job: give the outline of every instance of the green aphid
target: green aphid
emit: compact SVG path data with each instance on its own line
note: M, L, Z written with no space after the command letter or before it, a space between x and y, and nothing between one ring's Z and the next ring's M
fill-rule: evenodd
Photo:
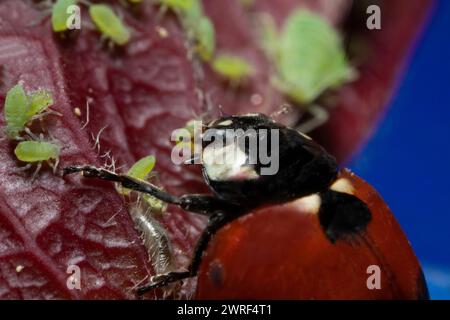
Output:
M49 106L53 104L53 98L51 92L44 90L40 90L27 94L22 85L18 84L9 90L6 96L4 109L6 124L5 132L10 139L15 139L19 138L20 133L25 130L27 124L44 112Z
M29 119L30 102L24 90L22 85L18 84L9 90L7 93L4 106L4 110L6 125L5 132L7 136L11 139L15 139L19 137L20 132L24 131L25 125Z
M253 69L251 65L244 59L234 55L228 54L220 54L213 60L212 67L214 71L226 79L233 83L239 83L243 79L247 78L253 73Z
M158 3L164 8L170 9L177 14L182 24L186 31L189 38L195 41L195 51L203 60L208 61L211 59L214 54L215 46L215 32L214 27L211 21L204 13L202 4L200 0L158 0Z
M197 23L193 30L196 43L195 50L204 61L209 61L214 54L215 48L215 30L213 25L210 19L206 16L202 16L197 22Z
M51 105L53 105L53 98L52 94L48 91L40 89L40 90L33 92L29 94L30 106L28 113L28 115L30 119L33 117L42 113Z
M15 148L14 152L18 160L19 160L28 164L24 167L19 170L24 170L29 169L32 165L37 164L36 169L31 179L33 181L40 170L42 166L42 162L46 161L53 169L53 173L55 173L59 162L60 148L58 145L49 142L41 141L22 141ZM51 160L55 160L52 165Z
M155 166L156 160L154 156L147 156L137 161L128 171L127 175L136 179L142 180L146 181ZM141 195L142 198L148 206L152 211L160 213L164 211L167 206L166 204L150 195ZM119 193L126 196L130 196L131 190L123 187L117 186L116 188Z
M127 175L140 180L147 180L148 176L154 168L156 160L154 156L147 156L139 160L128 170ZM124 188L118 192L124 195L129 195L129 194L131 190Z
M14 151L17 158L21 161L29 163L33 163L46 161L53 160L51 159L58 161L60 152L60 147L55 144L49 142L41 141L21 141L16 147Z
M55 4L53 5L52 10L52 27L54 32L63 32L68 30L67 23L68 20L70 16L71 15L67 12L69 7L76 5L77 1L78 0L57 0Z
M94 4L89 7L89 11L91 18L101 33L108 38L112 40L115 44L120 45L124 45L128 43L130 39L130 33L127 27L108 5L100 4Z
M274 62L278 73L275 79L275 84L287 95L296 102L307 105L313 101L327 89L337 87L348 81L354 79L355 73L348 63L338 32L320 16L305 10L298 10L288 17L279 36L273 29L273 24L269 23L265 25L264 35L265 47Z

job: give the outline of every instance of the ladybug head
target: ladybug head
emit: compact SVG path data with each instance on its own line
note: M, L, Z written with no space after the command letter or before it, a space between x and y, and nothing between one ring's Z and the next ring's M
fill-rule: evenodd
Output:
M203 149L202 154L203 174L210 187L219 198L245 207L255 207L265 204L283 202L323 190L335 179L337 172L337 165L335 159L309 137L295 130L277 123L272 119L262 114L249 114L238 116L226 116L213 121L207 125L202 137Z

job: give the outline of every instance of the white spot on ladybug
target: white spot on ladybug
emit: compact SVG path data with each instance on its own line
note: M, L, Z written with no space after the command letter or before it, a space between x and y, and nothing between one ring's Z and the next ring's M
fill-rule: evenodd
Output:
M228 126L232 124L234 122L230 119L223 121L217 124L217 125L224 126Z
M297 200L295 200L293 204L303 213L312 214L318 214L319 210L320 210L321 202L320 196L318 194L314 194L309 196L303 197Z
M352 184L348 179L342 178L337 180L336 180L330 188L332 190L338 192L345 193L353 195L354 191L354 188Z
M203 164L209 179L216 181L227 181L234 180L232 181L257 179L259 176L251 165L247 164L247 154L239 148L236 143L232 143L220 148L205 148L203 155Z

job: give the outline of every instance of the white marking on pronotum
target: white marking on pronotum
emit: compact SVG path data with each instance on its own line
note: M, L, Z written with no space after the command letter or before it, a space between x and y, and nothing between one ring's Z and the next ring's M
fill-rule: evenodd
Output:
M212 148L206 148L203 154L204 167L210 179L217 181L258 179L258 175L252 166L246 164L247 160L247 156L236 144L232 143L224 147L216 149Z
M354 194L354 188L352 184L349 180L344 178L339 178L341 179L336 180L330 188L332 190L337 192L346 193L352 195Z
M309 196L303 197L295 201L294 200L294 205L302 212L309 214L316 214L319 212L321 204L321 200L319 195L318 194L314 194Z
M234 122L230 119L223 121L217 124L217 125L224 126L228 126L232 124Z

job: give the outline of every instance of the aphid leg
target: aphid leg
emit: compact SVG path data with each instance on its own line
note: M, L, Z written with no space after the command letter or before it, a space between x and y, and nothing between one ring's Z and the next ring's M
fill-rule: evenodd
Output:
M196 245L192 259L187 271L171 272L164 274L156 275L152 277L150 283L140 287L137 289L137 293L141 295L151 290L165 286L173 282L196 276L201 260L203 254L212 236L224 225L229 221L225 214L218 212L211 216L206 227Z
M45 131L45 127L43 125L43 120L46 116L51 115L62 117L62 114L56 111L52 110L48 110L46 111L41 113L34 116L30 119L30 122L32 122L36 120L38 120L40 121L40 125L42 130Z
M31 130L27 127L25 127L24 130L27 135L33 140L35 141L39 141L41 140L40 137L31 132Z
M42 162L38 162L36 168L36 169L33 174L31 178L32 183L33 182L35 181L38 174L42 167Z
M308 112L312 115L312 118L298 126L297 126L296 130L306 134L312 131L327 122L329 118L329 114L328 111L321 106L317 105L312 105L308 108Z
M163 17L164 17L168 10L168 6L164 5L161 5L159 9L155 19L157 25L158 24L159 24Z
M91 1L85 0L78 0L78 2L88 7L92 5L93 3Z
M16 168L15 167L14 172L21 172L29 170L32 166L33 165L32 163L28 163L28 164L22 167Z
M45 0L34 3L34 7L39 10L47 11L51 12L51 8L53 4L52 1L53 0Z
M284 103L279 110L275 111L274 112L270 114L270 118L275 119L282 115L286 114L292 111L292 106L288 104Z
M39 25L51 15L52 10L52 6L53 4L51 0L44 0L46 1L41 1L38 3L34 3L34 7L41 12L39 12L39 17L35 20L28 24L27 23L27 27L35 27Z
M57 168L59 164L59 159L58 157L55 161L55 163L53 164L50 162L48 162L49 166L52 168L53 172L53 174L56 174Z

